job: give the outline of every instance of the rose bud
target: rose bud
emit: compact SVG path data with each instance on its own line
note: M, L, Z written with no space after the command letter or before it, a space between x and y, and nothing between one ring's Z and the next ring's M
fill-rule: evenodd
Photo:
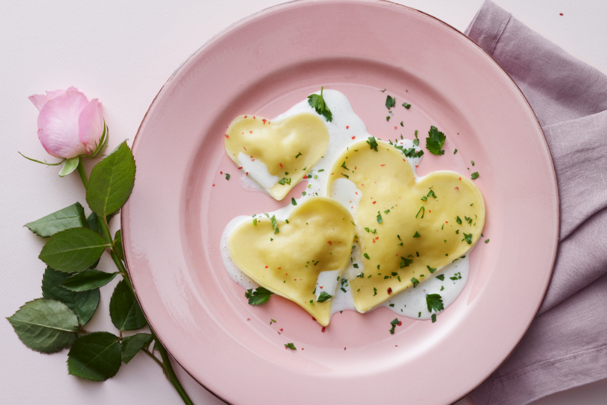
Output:
M45 95L33 95L28 98L39 110L38 123L38 137L46 151L53 156L64 159L71 159L81 156L94 157L102 151L107 144L107 128L104 122L102 112L102 105L96 98L89 102L84 94L74 87L70 87L66 90L57 90L49 92Z

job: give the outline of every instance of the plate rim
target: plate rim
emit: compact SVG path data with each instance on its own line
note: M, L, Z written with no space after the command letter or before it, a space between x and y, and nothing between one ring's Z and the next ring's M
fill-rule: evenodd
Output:
M542 135L542 140L549 157L551 180L555 188L556 216L556 221L554 225L556 229L554 245L550 265L550 275L547 279L542 289L541 299L534 310L533 315L524 326L524 330L520 336L516 338L516 343L504 358L493 368L469 391L453 403L457 402L470 394L483 383L509 358L520 343L535 319L547 292L553 273L558 252L559 236L561 221L561 210L560 193L554 163L544 130L540 123L534 110L520 87L510 75L492 56L473 40L464 33L446 22L430 14L413 7L387 0L326 0L321 3L364 4L386 4L391 7L403 8L430 18L446 27L457 35L464 38L494 63L515 87L533 116L536 125ZM316 0L291 0L267 7L233 22L213 35L192 53L176 68L162 85L147 109L138 128L131 147L134 156L136 154L137 142L141 137L141 132L150 112L154 107L159 97L178 74L190 61L220 38L241 26L278 9L291 7L303 3L315 4L320 5ZM171 358L196 382L217 398L229 404L230 402L214 391L197 378L171 354ZM123 240L125 261L127 265L127 272L131 277L128 255L129 238ZM145 309L141 304L137 288L133 282L133 289L137 300L147 320L148 316ZM120 215L120 227L124 229L125 220L122 209ZM158 339L170 354L170 350L156 333ZM477 12L469 24L473 23L481 8Z

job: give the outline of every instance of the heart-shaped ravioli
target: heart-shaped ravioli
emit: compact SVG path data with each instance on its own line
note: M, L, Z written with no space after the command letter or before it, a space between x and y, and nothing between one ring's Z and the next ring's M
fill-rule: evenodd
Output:
M365 265L359 276L349 280L356 308L360 312L366 312L395 294L407 288L420 288L418 284L431 277L437 270L464 255L473 247L481 234L485 220L484 200L478 188L469 180L454 172L446 171L434 172L417 180L409 164L399 150L387 143L378 140L377 144L361 142L351 146L335 161L328 184L329 195L345 181L352 181L362 196L355 213L355 218L361 251L360 261Z
M256 116L240 116L233 120L226 133L225 142L225 148L230 158L245 172L274 198L280 202L289 192L319 160L328 148L329 140L329 132L324 122L318 115L310 113L301 113L277 122L271 122L264 118Z
M239 268L257 283L273 292L297 303L313 316L323 326L329 325L331 302L330 296L334 296L338 277L348 264L355 231L351 214L340 204L334 200L322 197L312 197L294 208L287 221L259 216L236 228L230 236L228 243L232 259ZM328 275L336 278L334 283L321 281Z

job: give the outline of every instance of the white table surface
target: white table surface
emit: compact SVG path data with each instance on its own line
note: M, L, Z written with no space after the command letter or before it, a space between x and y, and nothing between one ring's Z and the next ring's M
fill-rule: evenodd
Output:
M192 0L188 1L110 0L97 2L40 0L36 1L3 0L0 9L0 137L2 156L0 163L2 274L0 286L0 312L3 317L10 316L25 302L41 296L41 279L45 266L37 257L44 242L21 225L78 201L85 203L80 181L75 174L60 180L56 168L37 165L19 157L17 151L39 159L48 158L36 137L37 111L27 99L28 95L75 85L90 98L98 98L103 102L105 119L111 130L109 151L125 138L133 139L146 110L165 81L182 62L215 34L234 22L262 9L281 2L281 0ZM7 320L0 324L0 341L3 347L0 374L0 402L6 404L144 404L179 404L180 399L158 368L148 357L140 354L127 365L123 365L115 377L103 383L95 383L67 375L66 351L49 356L30 351L20 342ZM607 4L604 0L494 0L520 20L570 53L607 74L606 24ZM481 5L483 0L397 0L435 16L463 31ZM605 404L607 396L607 379L592 384L552 395L537 401L535 405L562 404ZM223 404L175 364L176 371L195 404ZM86 329L114 331L107 308L113 288L107 287L101 291L101 308ZM99 269L111 270L114 264L102 260ZM466 397L458 405L472 405L473 401Z

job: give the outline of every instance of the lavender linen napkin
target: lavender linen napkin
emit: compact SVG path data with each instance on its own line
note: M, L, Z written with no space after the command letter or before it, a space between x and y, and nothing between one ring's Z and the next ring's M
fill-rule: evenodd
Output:
M563 50L519 22L509 13L487 0L468 28L466 33L497 61L517 83L533 108L545 133L557 174L561 207L561 224L558 253L551 282L537 316L527 333L507 360L471 395L478 405L522 405L553 393L607 378L607 76L570 56Z

